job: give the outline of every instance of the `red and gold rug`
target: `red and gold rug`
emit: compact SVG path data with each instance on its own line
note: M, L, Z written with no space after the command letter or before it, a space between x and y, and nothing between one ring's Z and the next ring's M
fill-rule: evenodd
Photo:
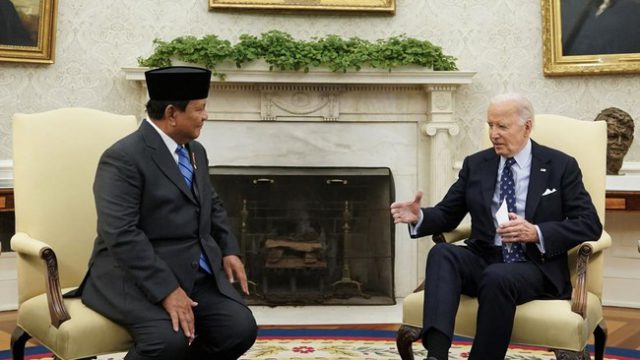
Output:
M391 359L399 359L395 341L395 332L380 330L319 329L267 329L261 331L259 338L252 348L240 360L272 360L289 359L293 360L312 359L318 360L339 359L360 359L364 360ZM555 359L554 353L541 348L513 345L509 349L506 359L513 360L551 360ZM468 339L458 338L454 343L450 351L449 360L467 360L471 343ZM606 360L617 360L640 359L640 352L631 350L617 349L607 349L612 353L605 356ZM413 347L415 359L426 358L426 353L421 344L415 343ZM617 350L619 355L614 355Z
M252 348L239 359L244 360L301 360L305 359L314 360L359 359L363 360L399 359L395 343L395 332L384 330L338 329L269 328L260 330L258 339ZM512 345L505 359L514 360L555 360L553 353L541 348ZM470 347L470 340L460 338L455 341L451 349L449 359L454 360L467 360ZM607 348L606 360L621 360L640 359L640 351L623 349ZM51 359L51 354L41 347L29 348L27 359L40 360ZM414 343L414 352L416 359L425 358L426 354L420 343ZM97 360L120 360L124 358L124 353L100 356ZM10 359L10 351L0 351L0 360Z

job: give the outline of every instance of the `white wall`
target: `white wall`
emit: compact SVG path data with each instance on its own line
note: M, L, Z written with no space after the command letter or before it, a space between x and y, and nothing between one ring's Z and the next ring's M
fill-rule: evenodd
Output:
M59 2L56 56L56 62L51 65L40 65L0 62L0 160L11 160L11 114L18 112L39 112L65 106L81 106L125 114L140 114L143 105L137 97L129 95L135 92L134 84L125 80L121 67L136 66L136 57L150 55L153 38L169 39L186 34L199 35L213 33L234 42L241 33L259 34L272 29L284 30L299 38L336 34L347 37L356 36L373 40L399 34L430 40L442 46L446 53L457 57L460 69L478 72L472 85L462 87L456 94L456 115L462 130L456 139L456 160L480 148L486 105L492 94L509 90L522 92L529 95L539 113L555 113L587 120L593 119L604 107L617 106L627 111L637 120L640 116L640 75L590 76L559 78L545 78L542 73L541 15L540 0L397 0L397 13L393 16L377 16L347 13L302 15L278 13L208 12L206 0L161 1L155 0L126 1L76 0ZM636 121L636 140L625 160L640 162L640 122Z
M374 39L405 33L409 36L426 39L443 46L447 53L457 57L460 69L478 72L472 85L459 90L456 101L457 116L462 125L456 159L481 147L477 135L482 129L487 101L494 93L513 90L529 94L538 112L555 113L590 120L602 109L609 106L617 106L640 118L639 75L544 78L542 72L541 17L540 0L397 0L397 12L394 17L343 13L327 15L319 14L298 15L281 13L209 12L206 0L160 1L154 0L124 1L81 0L83 1L59 1L56 60L53 65L37 65L0 62L0 159L11 159L11 131L10 116L15 112L37 112L65 106L84 106L120 113L139 114L143 105L129 96L133 85L124 80L121 67L136 66L136 57L150 54L153 38L169 39L186 34L200 35L212 32L233 41L242 33L258 34L271 29L284 29L300 39L332 33ZM640 140L636 140L626 160L640 161ZM640 137L640 124L636 129L636 138Z

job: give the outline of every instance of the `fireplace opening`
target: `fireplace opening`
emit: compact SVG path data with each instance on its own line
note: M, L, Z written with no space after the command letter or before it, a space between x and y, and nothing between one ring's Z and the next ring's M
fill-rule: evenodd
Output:
M211 181L224 203L231 222L232 229L238 238L250 285L251 295L246 299L250 305L390 305L395 304L394 287L394 236L393 225L388 209L394 198L392 173L389 168L254 167L214 166L210 168Z

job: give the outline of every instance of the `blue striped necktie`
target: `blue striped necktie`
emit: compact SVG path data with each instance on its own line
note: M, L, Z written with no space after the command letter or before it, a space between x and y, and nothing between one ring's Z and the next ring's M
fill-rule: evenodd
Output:
M516 213L516 207L515 184L513 173L511 169L512 165L516 162L514 158L508 158L505 163L504 167L501 174L500 185L500 200L506 200L508 211L510 213ZM511 246L504 246L508 244L503 243L502 249L503 259L504 263L525 262L526 259L522 243L509 243Z
M188 188L192 191L193 177L193 168L188 155L187 149L183 146L178 145L176 152L178 155L178 166L181 174L186 183ZM204 252L201 252L199 260L199 266L205 271L210 274L212 274L212 271L205 257Z

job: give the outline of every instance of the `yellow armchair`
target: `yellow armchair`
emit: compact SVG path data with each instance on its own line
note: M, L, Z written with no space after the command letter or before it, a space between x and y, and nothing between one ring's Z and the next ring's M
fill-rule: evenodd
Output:
M571 300L536 300L517 307L511 342L553 349L557 359L591 359L585 349L591 333L595 336L595 359L602 360L606 342L607 330L602 311L603 265L603 250L611 246L611 238L604 230L600 240L583 243L570 251L569 261L573 291ZM607 130L604 122L588 122L555 115L536 115L532 138L540 143L563 151L576 158L582 170L584 183L592 198L600 219L604 224ZM397 334L397 346L402 359L413 359L412 343L421 338L423 311L423 292L421 288L404 299L402 325ZM462 295L456 318L455 335L474 337L476 329L476 315L478 306L477 299ZM471 228L467 223L452 232L433 236L434 241L454 242L467 238Z
M117 115L95 110L79 108L65 108L36 114L14 114L13 119L13 148L16 233L11 240L11 246L17 255L19 308L17 314L17 325L11 337L11 347L14 360L23 359L26 340L33 338L53 352L59 359L73 359L84 358L128 349L132 343L127 331L83 305L79 298L63 299L62 294L78 286L85 274L96 233L96 214L92 191L92 185L99 157L105 149L118 139L135 130L137 121L134 116Z

